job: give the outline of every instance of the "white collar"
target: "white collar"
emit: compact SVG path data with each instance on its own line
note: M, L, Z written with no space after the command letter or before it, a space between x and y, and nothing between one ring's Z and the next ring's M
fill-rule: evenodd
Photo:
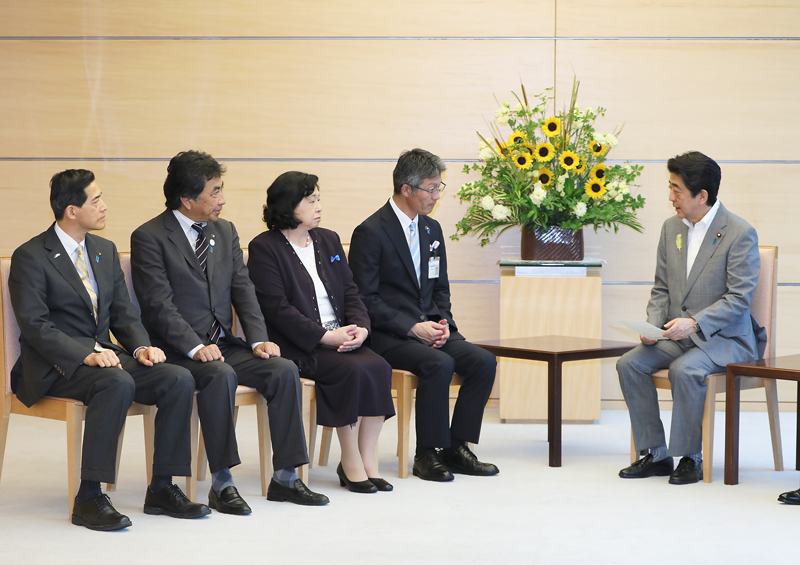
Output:
M418 224L418 214L412 219L399 208L394 201L393 197L389 197L389 202L399 221L405 233L407 233L409 226L412 222Z
M77 242L60 227L56 221L55 226L55 231L68 256L74 260L78 246L79 247L83 248L85 256L86 255L85 240L81 243Z
M707 230L714 218L720 206L720 201L718 198L715 203L702 219L693 225L692 222L685 218L683 218L683 223L687 225L691 231L695 229L699 226L697 225L702 225L703 231L708 231Z
M197 233L192 226L196 223L200 223L204 227L208 224L205 222L196 222L176 209L172 211L174 215L178 221L187 237L191 235L194 239L197 235Z

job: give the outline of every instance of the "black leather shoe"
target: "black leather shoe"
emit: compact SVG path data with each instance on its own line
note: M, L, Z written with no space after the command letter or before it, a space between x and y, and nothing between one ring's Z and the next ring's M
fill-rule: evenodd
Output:
M393 490L393 485L388 482L382 478L368 478L374 484L378 491L388 492Z
M116 511L107 495L103 493L79 503L76 498L73 506L73 510L71 520L73 524L83 526L92 530L101 531L111 531L120 529L132 526L132 524L129 518Z
M144 513L154 515L167 515L175 518L190 519L198 518L207 515L211 512L208 506L198 503L194 503L190 501L177 485L172 484L158 491L153 491L148 485L144 505Z
M351 481L347 478L342 466L341 461L336 470L341 486L346 487L349 491L359 493L376 493L378 490L377 486L372 483L369 479L357 482Z
M424 480L442 482L452 481L454 477L451 471L442 461L439 455L434 449L424 451L421 455L415 455L413 466L413 475L417 476Z
M673 472L674 466L673 458L669 457L657 462L653 462L653 455L649 453L646 456L638 460L630 466L623 469L618 473L621 478L632 479L644 478L654 476L669 476Z
M268 488L267 496L267 500L280 502L287 501L300 505L315 506L320 506L328 504L330 502L327 496L312 491L299 479L296 480L293 488L284 487L272 479Z
M797 490L786 492L779 495L778 500L783 503L793 505L800 505L800 489Z
M461 444L456 447L446 449L441 452L441 460L453 473L457 473L476 476L491 476L499 474L499 470L494 464L481 462L477 458L465 444Z
M235 486L228 486L222 490L218 496L212 487L209 492L209 507L222 513L237 515L248 515L252 512L250 507L239 494Z
M694 460L689 457L682 457L675 471L670 475L669 482L671 484L680 485L697 483L699 481L703 479L703 474L702 461L696 463Z

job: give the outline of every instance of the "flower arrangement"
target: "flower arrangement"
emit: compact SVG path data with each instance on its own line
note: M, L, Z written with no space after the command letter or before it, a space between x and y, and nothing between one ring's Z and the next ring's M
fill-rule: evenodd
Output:
M489 242L489 238L517 225L533 230L546 231L552 227L575 231L589 225L618 231L620 224L641 232L643 226L637 221L635 211L645 205L644 196L631 194L634 180L642 173L642 166L626 164L606 164L607 153L616 145L621 128L613 133L597 132L594 126L595 118L605 115L605 107L580 109L576 104L580 81L574 80L569 108L560 114L548 115L545 110L551 97L546 93L535 96L530 103L523 84L520 97L514 93L518 103L513 107L507 102L501 103L489 128L492 134L488 140L480 134L480 162L464 166L464 173L478 172L481 179L463 184L457 194L459 200L470 204L466 214L456 225L457 229L453 239L472 233L480 235L482 247ZM503 135L504 128L510 129L510 135Z

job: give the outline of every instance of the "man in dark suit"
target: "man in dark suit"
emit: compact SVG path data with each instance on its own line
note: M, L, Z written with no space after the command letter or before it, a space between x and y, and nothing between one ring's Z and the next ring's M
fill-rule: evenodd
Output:
M416 401L416 429L417 445L412 474L426 480L453 481L453 473L487 476L499 473L496 466L478 461L465 442L478 443L484 409L492 389L496 371L496 359L486 351L468 342L458 331L452 316L444 236L439 223L428 217L445 188L440 175L447 168L440 158L423 149L414 149L401 154L393 173L394 193L385 205L356 228L352 236L349 259L354 278L364 298L372 324L372 348L386 359L393 368L412 371L419 379ZM465 378L456 402L451 425L449 419L449 387L454 371Z
M766 344L766 331L751 317L750 306L760 273L757 231L741 218L729 212L717 198L721 177L720 166L705 154L693 151L668 159L669 198L677 214L664 222L658 246L655 279L647 309L648 323L665 329L662 341L641 337L641 344L620 358L617 364L621 388L629 410L636 450L649 452L641 459L618 473L623 478L643 478L653 476L668 476L671 484L691 484L703 479L702 456L702 423L706 394L706 375L725 371L726 364L760 359ZM657 394L651 375L661 369L669 369L673 404L669 450L660 418ZM682 457L673 470L673 456Z
M114 483L118 437L132 401L158 406L155 428L155 446L152 481L146 493L144 511L150 514L165 514L181 518L197 518L210 512L206 505L191 503L171 480L171 476L191 474L190 421L194 380L187 370L162 363L165 359L163 351L152 345L129 298L114 243L89 233L104 228L107 208L91 170L67 170L52 176L50 202L56 221L48 230L19 247L13 254L9 280L10 295L20 330L21 356L12 371L12 387L20 401L30 407L45 395L77 399L87 405L82 455L81 482L73 508L72 523L96 530L114 530L131 526L129 518L117 512L99 486L101 482ZM112 343L111 331L120 345Z
M269 340L264 320L244 263L237 232L233 224L219 217L224 203L222 175L225 168L205 152L189 151L177 154L170 162L164 188L167 210L134 231L131 240L131 262L134 287L142 309L142 319L154 343L164 346L168 361L189 369L196 380L198 409L212 477L208 504L222 513L247 514L252 512L233 484L230 468L240 463L233 419L235 392L238 384L256 388L267 400L275 472L268 488L268 500L293 502L304 505L323 505L329 502L327 497L310 491L297 475L294 469L308 462L301 413L301 391L298 371L294 363L280 357L279 348ZM232 306L236 309L247 343L234 336Z

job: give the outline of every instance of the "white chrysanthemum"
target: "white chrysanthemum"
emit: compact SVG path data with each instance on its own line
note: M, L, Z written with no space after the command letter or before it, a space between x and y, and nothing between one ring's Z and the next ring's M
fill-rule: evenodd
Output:
M620 193L616 195L614 199L616 202L620 202L624 199L625 193L620 192Z
M617 145L618 141L616 137L612 134L607 132L603 132L605 133L596 134L595 137L596 140L603 144L613 148Z
M576 217L579 218L583 217L586 214L587 208L586 204L583 202L578 202L573 209L573 212Z
M494 208L495 204L492 198L490 198L492 197L487 195L482 198L480 202L481 207L485 210L490 211Z
M622 194L627 194L629 193L629 189L627 185L627 182L623 180L622 179L619 183L619 193Z
M543 201L547 195L547 191L542 187L540 182L537 182L535 186L534 190L530 197L533 204L538 207Z
M481 142L480 152L479 155L481 160L485 162L495 157L496 157L496 153L492 149L492 148L485 144L486 143Z
M561 189L563 190L566 181L568 177L567 173L562 175L560 175L557 179L557 188Z
M504 220L510 217L511 213L511 210L505 206L498 204L492 208L491 212L494 219L500 221Z
M523 109L523 106L520 102L513 107L513 112L518 113Z

